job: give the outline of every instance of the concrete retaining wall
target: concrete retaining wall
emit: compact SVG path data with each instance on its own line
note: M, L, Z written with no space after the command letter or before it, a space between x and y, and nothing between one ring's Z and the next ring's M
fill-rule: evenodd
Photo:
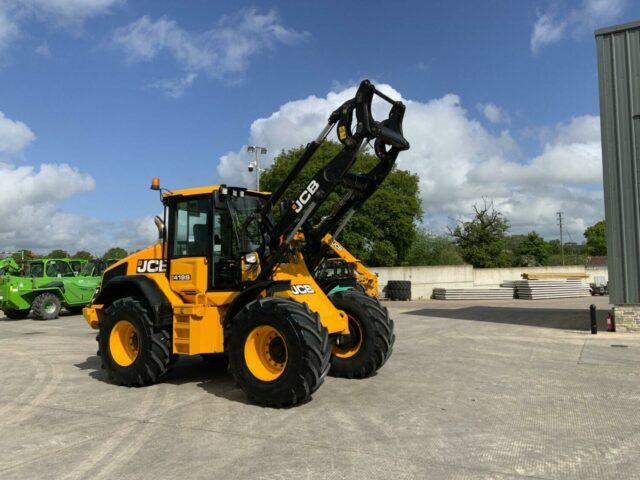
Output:
M389 280L410 280L412 284L412 299L430 298L434 288L470 288L476 286L488 287L493 286L499 286L504 280L520 280L522 273L587 273L589 283L594 282L596 277L603 277L605 282L608 281L608 272L606 267L595 269L588 269L580 265L569 266L539 267L499 268L476 269L468 265L458 265L454 266L388 267L371 267L371 270L378 274L380 290L384 288Z

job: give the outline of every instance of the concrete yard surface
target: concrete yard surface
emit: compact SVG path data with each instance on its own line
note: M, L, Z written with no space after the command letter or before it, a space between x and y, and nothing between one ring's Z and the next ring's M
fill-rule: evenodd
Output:
M126 388L109 384L96 356L95 334L78 315L48 321L0 319L0 479L19 479L381 479L640 479L640 335L588 332L588 304L598 304L602 328L608 297L537 301L454 302L450 301L385 302L395 323L397 339L392 357L378 374L366 380L327 379L311 401L295 408L276 410L248 404L223 367L205 364L199 357L181 359L162 383L144 388Z

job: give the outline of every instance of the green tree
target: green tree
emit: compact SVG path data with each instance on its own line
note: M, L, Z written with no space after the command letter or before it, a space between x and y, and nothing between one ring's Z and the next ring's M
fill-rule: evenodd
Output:
M504 267L509 265L509 256L505 246L506 233L509 227L509 222L502 214L494 209L492 204L485 202L482 207L474 205L474 218L469 221L459 221L455 228L450 228L449 232L459 249L464 260L475 267Z
M549 257L549 249L544 239L534 231L530 231L525 237L517 246L514 252L519 266L538 266L545 265Z
M397 259L397 254L393 244L387 240L380 240L373 243L370 255L369 256L369 264L372 266L395 266Z
M69 253L67 251L60 249L55 249L45 256L48 258L67 258L69 257Z
M72 257L73 259L90 260L94 257L92 255L89 251L77 251Z
M17 261L19 262L23 260L28 261L34 259L39 258L39 256L35 254L30 250L26 249L22 249L24 250L19 250L12 254L13 258Z
M129 253L124 249L120 247L113 247L111 248L110 248L103 254L102 259L120 259L126 257Z
M457 247L449 238L443 236L439 236L425 230L420 229L417 234L404 263L411 266L438 265L457 265L465 263Z
M393 264L398 264L404 261L416 235L416 223L422 215L417 176L403 170L394 169L388 176L380 187L354 215L340 235L340 241L356 256L366 263L372 265L388 264L390 262L380 256L385 252L393 256ZM289 199L295 198L304 188L314 174L340 151L343 146L332 142L324 142L285 194ZM267 191L274 191L284 179L303 152L303 147L286 150L276 157L273 164L261 177L261 187ZM357 160L352 171L357 172L368 172L378 161L377 157L369 153L363 153ZM313 221L318 221L320 217L327 214L335 203L345 194L344 189L338 187L320 209ZM393 254L386 241L393 246Z
M586 238L586 250L588 255L595 256L607 256L606 237L606 228L605 221L603 220L587 228L584 233L584 237Z
M550 255L560 255L561 253L561 249L560 240L558 239L554 239L547 242L548 247Z

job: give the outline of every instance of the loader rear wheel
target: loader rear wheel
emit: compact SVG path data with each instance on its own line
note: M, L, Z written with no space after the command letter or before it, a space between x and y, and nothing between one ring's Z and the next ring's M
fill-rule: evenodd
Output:
M388 315L387 309L381 305L379 301L360 292L351 290L334 293L330 298L335 306L346 313L349 319L349 334L335 337L333 341L330 375L338 377L355 378L363 378L372 374L382 367L391 354L395 338L393 331L395 325Z
M32 310L34 318L40 320L46 320L58 318L61 307L60 299L54 294L45 292L37 296L32 303Z
M310 311L307 305L283 298L270 297L253 301L243 308L226 328L226 347L229 357L229 367L237 384L246 394L250 401L266 406L287 407L304 401L321 386L328 371L331 351L327 330L321 325L317 314Z
M165 374L172 360L170 335L166 329L154 327L149 309L144 299L133 297L126 297L115 301L105 309L104 318L100 323L100 329L98 335L98 354L109 377L114 383L129 386L142 386L155 382Z
M3 311L5 316L10 319L14 320L25 319L29 314L31 309L19 310L7 309Z

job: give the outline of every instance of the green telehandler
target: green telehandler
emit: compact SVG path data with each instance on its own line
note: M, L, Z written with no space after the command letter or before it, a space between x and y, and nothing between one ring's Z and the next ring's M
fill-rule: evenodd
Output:
M31 313L34 318L40 320L45 320L57 318L62 307L72 313L81 313L83 307L88 304L96 291L100 287L101 276L87 276L77 275L71 262L67 259L40 259L28 261L20 275L6 274L0 278L0 308L9 319L24 319Z

